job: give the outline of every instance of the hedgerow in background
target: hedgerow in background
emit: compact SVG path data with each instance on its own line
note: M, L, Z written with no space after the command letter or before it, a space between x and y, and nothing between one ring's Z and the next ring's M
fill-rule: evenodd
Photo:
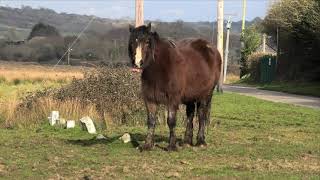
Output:
M264 30L270 35L277 38L277 33L278 31L279 42L278 73L281 79L288 80L298 80L319 81L320 79L320 35L320 0L282 0L272 6L268 12L263 22Z
M253 25L246 29L245 29L244 33L241 38L242 43L243 41L243 46L241 50L240 69L240 78L249 73L249 66L248 59L249 55L253 53L260 45L261 41L261 36L257 28L257 26Z

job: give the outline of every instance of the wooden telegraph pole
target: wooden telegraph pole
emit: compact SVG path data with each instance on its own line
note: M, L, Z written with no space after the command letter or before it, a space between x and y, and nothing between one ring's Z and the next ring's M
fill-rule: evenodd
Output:
M67 54L67 65L70 65L70 56L72 49L71 48L71 44L68 45Z
M222 61L221 66L221 72L218 86L217 90L218 92L222 92L223 80L223 60L223 34L224 16L224 0L218 0L217 13L217 48L220 53Z
M243 0L242 5L243 10L242 11L242 36L244 34L245 26L246 12L247 4L246 0Z
M266 53L266 41L267 35L264 33L263 32L262 39L262 52L265 53Z
M136 0L135 3L135 25L136 27L140 26L144 24L144 0Z
M67 64L70 65L70 52L71 50L69 46L68 50L67 59Z

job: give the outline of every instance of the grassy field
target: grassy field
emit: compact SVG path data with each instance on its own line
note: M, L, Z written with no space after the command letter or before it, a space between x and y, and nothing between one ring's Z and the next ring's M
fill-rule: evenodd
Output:
M120 126L110 125L105 129L100 129L99 132L108 138L104 140L96 140L96 135L90 135L78 128L68 130L57 127L51 127L45 122L35 128L24 128L0 129L0 179L104 179L108 178L119 179L162 179L166 178L217 179L225 178L248 179L258 178L263 179L320 179L320 111L291 105L269 102L235 94L215 94L212 109L212 122L208 128L207 137L208 146L204 148L190 147L180 147L178 152L166 152L156 146L151 152L139 152L135 147L143 142L146 131L146 126ZM156 143L161 147L165 147L167 143L168 130L165 125L159 125L156 130ZM133 143L125 144L120 141L119 136L128 131L134 139ZM184 131L184 124L180 118L177 129L178 138L181 139ZM11 101L10 94L3 90L4 94L2 97L4 104ZM34 87L31 82L26 89L35 90L44 86ZM15 85L8 83L8 88Z
M12 62L0 61L0 101L7 98L18 98L23 96L26 92L31 91L40 90L45 88L49 88L58 87L69 82L74 78L79 79L83 78L83 74L84 68L75 67L67 66L58 66L54 70L52 66L42 66L32 63L20 63Z

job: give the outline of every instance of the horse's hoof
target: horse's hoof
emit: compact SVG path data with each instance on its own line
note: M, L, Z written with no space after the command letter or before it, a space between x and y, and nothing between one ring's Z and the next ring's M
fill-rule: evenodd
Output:
M192 139L191 140L187 139L182 142L182 146L187 146L188 147L193 146Z
M139 147L140 152L144 151L148 151L152 150L153 146L154 145L149 144L145 144L140 146Z
M192 146L192 145L185 143L186 144L182 144L181 147L186 148L191 148Z
M208 147L207 146L206 142L197 142L196 146L202 148Z
M172 146L173 145L169 145L165 150L170 152L174 151L178 151L178 149L176 145Z
M192 141L191 143L189 142L182 142L180 145L180 146L185 147L192 147L193 145Z

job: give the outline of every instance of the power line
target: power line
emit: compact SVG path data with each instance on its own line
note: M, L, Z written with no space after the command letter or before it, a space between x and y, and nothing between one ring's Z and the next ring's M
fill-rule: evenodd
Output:
M71 44L68 48L67 50L59 60L53 67L52 70L54 70L54 69L60 62L68 53L73 46L74 46L76 42L82 35L87 29L91 24L95 18L95 16L92 17L92 18L88 23L84 29L79 33L77 37Z

